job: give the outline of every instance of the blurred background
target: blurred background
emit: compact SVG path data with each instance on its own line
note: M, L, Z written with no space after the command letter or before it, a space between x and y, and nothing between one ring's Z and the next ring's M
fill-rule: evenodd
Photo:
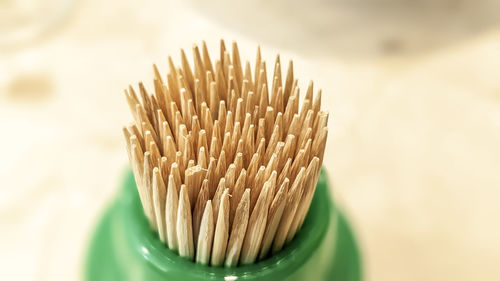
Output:
M350 217L362 249L365 279L370 281L431 280L500 280L500 33L500 1L496 0L278 0L268 1L192 0L188 1L0 0L0 208L0 272L2 280L80 280L87 243L95 223L115 193L128 160L122 139L121 126L132 120L121 91L129 84L144 81L151 86L153 61L166 73L168 53L178 61L179 48L190 50L192 44L205 40L212 52L218 52L218 39L238 40L242 57L254 60L257 44L261 45L264 59L272 62L278 52L284 61L293 58L299 83L303 89L311 78L323 91L324 107L330 111L330 134L324 162L333 182L335 198Z

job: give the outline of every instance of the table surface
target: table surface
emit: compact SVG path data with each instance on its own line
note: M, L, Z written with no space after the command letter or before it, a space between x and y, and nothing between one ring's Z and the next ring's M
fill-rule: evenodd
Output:
M472 28L445 33L446 41L425 22L412 28L412 36L385 37L387 23L369 27L371 22L384 17L365 17L370 10L357 1L348 8L342 26L327 34L324 41L315 41L323 35L298 30L293 44L283 43L273 37L290 40L283 26L244 30L195 1L180 3L176 1L135 3L131 1L106 1L89 0L75 2L69 17L45 39L14 51L0 51L0 129L3 133L0 148L0 191L0 270L5 280L78 280L90 232L101 213L116 191L127 161L120 128L132 119L121 91L130 83L145 81L149 86L152 75L151 63L156 62L165 72L167 54L174 54L177 60L179 47L188 49L203 38L215 53L220 38L238 41L242 57L253 58L257 44L261 44L264 58L272 62L276 53L280 52L283 62L293 57L296 74L303 89L310 78L323 90L324 107L331 112L330 127L325 163L334 185L333 192L353 224L362 248L367 280L497 280L500 276L500 205L498 201L500 193L500 26L493 21L481 20L481 28L471 31L480 17L460 10L452 15L470 20ZM314 13L320 11L323 2L314 1ZM394 1L371 0L370 4L398 2ZM402 8L401 17L413 13ZM385 31L375 32L378 26Z

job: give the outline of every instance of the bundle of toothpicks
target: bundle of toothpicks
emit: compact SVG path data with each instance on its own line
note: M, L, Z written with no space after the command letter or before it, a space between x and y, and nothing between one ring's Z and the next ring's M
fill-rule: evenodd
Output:
M147 90L143 83L138 83L138 91L131 86L124 93L135 122L123 129L130 161L144 212L152 228L166 246L181 256L202 264L228 267L253 263L279 251L293 238L302 225L311 203L321 169L328 131L328 113L321 110L321 91L313 94L313 82L309 83L302 100L291 60L283 77L279 54L275 60L272 78L269 84L266 64L258 47L253 71L248 61L243 65L236 42L232 42L232 52L226 49L225 41L220 41L220 58L212 62L205 41L200 47L193 45L193 64L189 63L186 53L181 49L181 64L177 67L168 56L169 72L163 77L154 64L154 91Z

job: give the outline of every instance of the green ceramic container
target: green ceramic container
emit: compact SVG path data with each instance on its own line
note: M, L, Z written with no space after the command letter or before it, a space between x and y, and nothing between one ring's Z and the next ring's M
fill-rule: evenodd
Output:
M132 173L128 171L122 189L118 197L105 213L98 225L90 244L85 267L85 281L108 281L112 280L131 281L182 280L190 281L207 280L253 280L270 281L287 280L292 281L317 280L362 281L360 257L356 243L348 223L338 208L332 203L327 175L323 169L308 215L302 227L293 240L282 249L278 254L252 265L239 266L234 268L214 267L200 265L180 257L161 243L157 236L149 227L146 217L144 216Z

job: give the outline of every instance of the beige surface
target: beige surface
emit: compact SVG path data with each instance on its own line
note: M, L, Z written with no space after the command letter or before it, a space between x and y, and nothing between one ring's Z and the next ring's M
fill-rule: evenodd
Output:
M46 40L16 52L0 52L0 127L2 133L0 171L0 270L3 280L78 280L87 237L94 221L114 193L127 160L120 133L120 126L131 119L120 91L129 83L144 80L150 86L151 62L157 62L161 69L166 69L166 56L203 38L214 51L220 37L238 40L243 57L253 57L257 42L262 44L264 57L271 61L279 50L283 60L294 58L298 77L302 78L302 87L311 77L324 91L324 105L332 112L330 137L325 162L335 185L334 193L352 219L362 246L367 280L498 280L500 276L500 207L498 203L500 180L500 28L492 24L475 33L417 52L402 53L395 57L382 56L376 52L361 56L326 51L309 55L300 47L307 43L303 37L296 40L297 46L279 44L253 33L239 33L236 27L226 26L186 4L166 2L135 4L131 1L79 1L67 23Z

